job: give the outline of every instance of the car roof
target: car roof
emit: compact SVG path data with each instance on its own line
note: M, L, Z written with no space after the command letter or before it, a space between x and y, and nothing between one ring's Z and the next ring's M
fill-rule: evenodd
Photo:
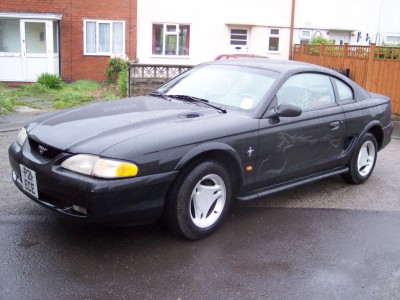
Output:
M353 88L355 95L356 100L364 99L370 96L366 90L350 79L335 70L320 66L308 63L288 60L266 59L252 57L248 59L244 58L237 60L222 60L212 61L208 64L233 65L251 67L263 69L272 71L282 74L281 78L284 80L296 73L309 72L323 73L340 79L345 82Z
M239 60L222 60L210 62L210 64L216 64L233 65L253 67L260 68L273 71L280 73L290 73L302 71L307 71L324 72L337 74L336 72L324 67L319 66L307 63L297 61L283 60L266 59L254 57L248 58L243 57Z
M247 54L238 53L234 53L236 54L222 54L217 56L214 60L232 59L234 59L241 58L239 59L252 57L255 58L264 58L268 59L268 57L266 56L259 55L255 54L251 54L245 53Z

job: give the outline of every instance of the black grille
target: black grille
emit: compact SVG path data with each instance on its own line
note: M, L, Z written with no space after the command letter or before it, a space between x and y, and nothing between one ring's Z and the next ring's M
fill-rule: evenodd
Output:
M59 155L62 151L44 144L39 143L31 139L29 139L29 143L31 148L31 151L35 154L49 159L53 159Z

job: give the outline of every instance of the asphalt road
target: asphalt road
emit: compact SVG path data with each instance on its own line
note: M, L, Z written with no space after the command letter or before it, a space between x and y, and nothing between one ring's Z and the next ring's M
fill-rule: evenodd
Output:
M161 224L129 228L124 228L89 225L62 217L35 204L17 190L11 181L7 153L8 146L15 137L17 132L0 133L0 299L293 299L400 299L400 140L395 140L379 154L376 169L368 182L360 186L349 185L336 177L270 196L266 199L237 204L231 209L228 219L218 232L203 241L191 242L175 237Z

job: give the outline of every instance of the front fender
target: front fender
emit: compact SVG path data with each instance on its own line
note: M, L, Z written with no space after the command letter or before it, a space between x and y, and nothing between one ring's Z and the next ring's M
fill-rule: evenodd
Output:
M222 154L222 160L225 161L234 162L235 166L228 166L229 168L236 167L236 168L240 175L240 180L242 183L243 175L243 166L239 155L234 148L227 144L219 142L208 142L200 144L193 148L184 155L176 165L175 170L180 170L186 166L189 163L197 158L210 155L217 154Z

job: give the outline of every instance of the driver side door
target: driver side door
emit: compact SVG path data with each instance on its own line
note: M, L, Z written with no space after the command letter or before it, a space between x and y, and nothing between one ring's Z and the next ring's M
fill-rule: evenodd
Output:
M340 157L343 146L346 129L345 116L342 109L336 102L331 80L328 75L312 73L300 73L292 76L284 83L276 95L275 108L284 103L289 103L299 106L302 110L302 115L295 117L279 117L261 119L259 125L259 146L257 168L255 179L256 189L271 186L327 170L333 168Z

